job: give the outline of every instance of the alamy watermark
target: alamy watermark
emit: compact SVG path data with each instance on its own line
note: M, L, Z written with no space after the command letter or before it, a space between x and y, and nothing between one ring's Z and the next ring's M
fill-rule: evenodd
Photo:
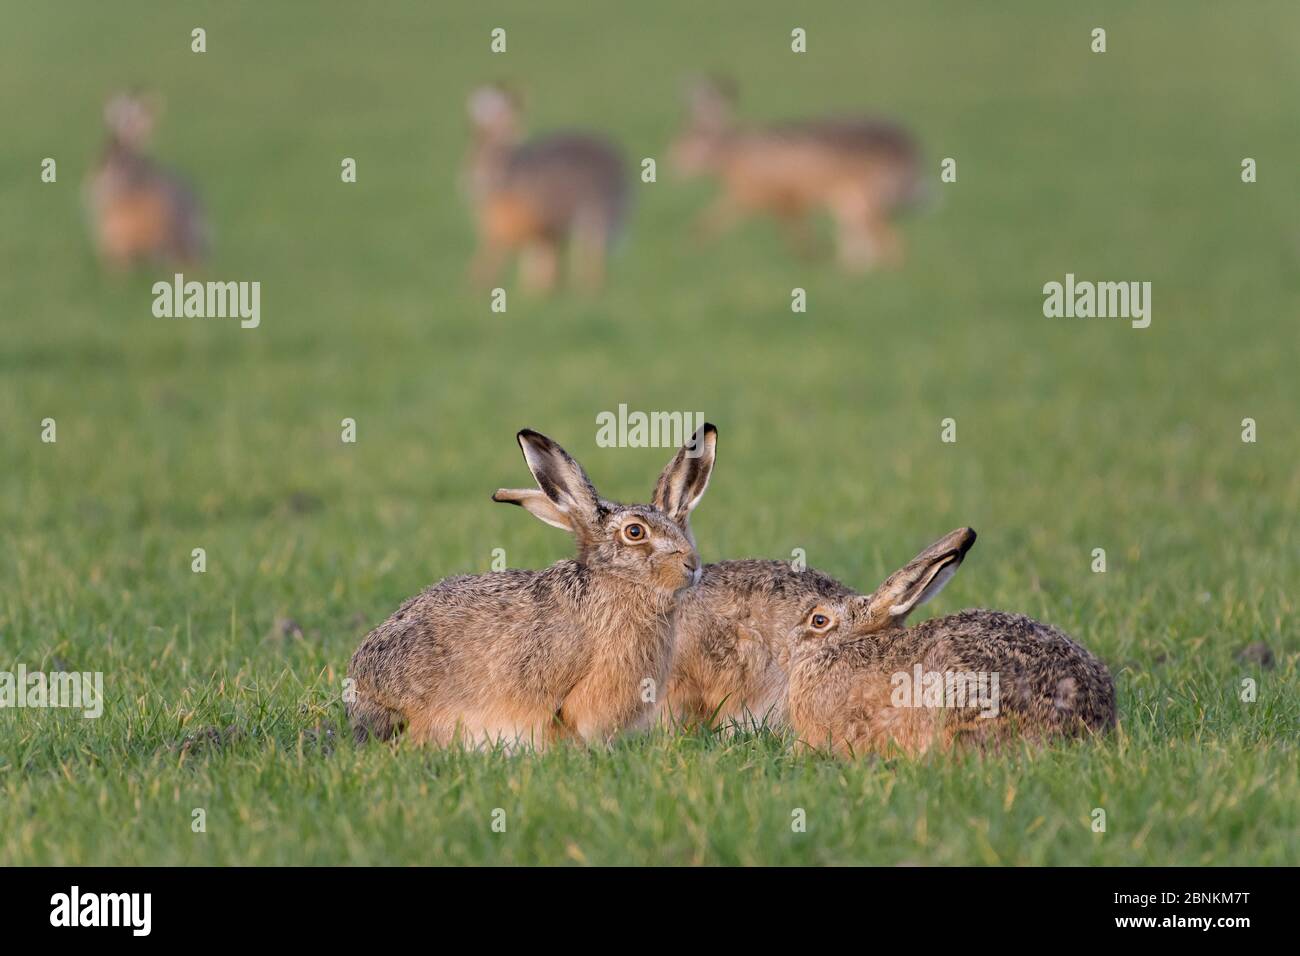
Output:
M597 432L596 443L598 447L665 448L687 448L687 457L699 457L704 449L692 441L705 423L704 414L700 412L629 411L627 404L619 404L617 412L603 411L596 415Z
M978 707L980 718L994 718L1000 714L1000 678L998 672L954 671L925 671L918 662L910 673L905 671L895 672L891 678L891 703L893 707L956 708Z
M260 323L260 281L186 281L182 273L175 273L172 283L164 280L153 283L152 292L154 296L152 314L159 318L239 318L241 327L246 329L257 328Z
M24 664L18 664L16 672L0 671L0 708L49 708L82 710L84 718L95 719L103 714L103 672L29 672Z
M1126 281L1112 282L1076 281L1074 273L1067 273L1064 283L1053 281L1047 283L1041 288L1044 296L1043 315L1050 318L1130 318L1132 328L1146 329L1151 323L1151 282Z
M49 921L52 927L129 927L135 937L150 936L152 894L147 892L115 893L82 892L78 885L73 885L68 893L56 893L50 899L51 911Z

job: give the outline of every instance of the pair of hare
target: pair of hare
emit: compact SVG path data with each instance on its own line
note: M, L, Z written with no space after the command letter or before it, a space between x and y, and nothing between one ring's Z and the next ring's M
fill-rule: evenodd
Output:
M708 80L691 89L689 121L670 149L673 165L684 175L712 175L722 183L722 192L701 219L701 231L714 236L752 213L774 217L798 249L810 248L809 214L824 209L835 222L839 264L852 271L901 262L903 248L890 219L920 195L919 151L908 132L890 123L853 118L800 121L764 127L743 127L733 120L734 92L728 84ZM537 290L549 290L557 280L561 253L567 246L573 277L588 288L601 283L607 252L627 221L629 185L620 151L602 136L569 131L523 141L520 99L499 86L475 89L467 101L473 136L465 165L465 180L477 221L479 243L470 274L479 283L492 283L512 255L519 255L522 283Z
M577 555L541 571L506 571L448 578L409 600L364 639L351 661L348 713L359 740L390 737L401 730L420 743L543 747L564 739L599 744L660 719L671 725L754 720L793 730L803 745L849 755L991 743L1015 735L1034 738L1104 730L1115 722L1114 682L1104 665L1061 631L1019 615L973 609L906 628L906 615L945 586L976 539L970 528L954 531L926 549L865 596L814 570L795 571L786 562L743 560L701 566L688 520L707 488L716 455L716 428L706 424L662 471L649 504L622 505L599 496L580 464L544 435L525 429L517 437L537 489L497 490L493 500L520 505L543 521L573 534ZM931 700L928 690L900 703L900 674L909 682L922 671L940 676L993 675L994 699Z

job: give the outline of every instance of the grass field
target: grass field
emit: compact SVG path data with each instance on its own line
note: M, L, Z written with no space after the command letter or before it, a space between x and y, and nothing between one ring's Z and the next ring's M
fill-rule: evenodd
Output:
M276 863L1277 864L1300 862L1300 697L1298 693L1300 246L1299 10L1293 3L825 4L795 15L775 4L604 6L561 3L312 5L312 12L251 3L7 5L0 41L0 257L0 422L0 669L103 671L107 703L100 720L36 709L0 711L0 864ZM715 479L693 522L704 559L792 555L865 590L944 531L969 523L981 537L955 581L916 618L978 605L1025 612L1070 631L1113 668L1122 724L1109 739L995 756L853 763L793 756L775 736L626 738L611 750L516 757L353 746L344 729L339 687L355 645L404 598L445 575L487 569L497 547L514 567L540 567L570 554L564 535L488 500L493 488L527 483L513 433L528 425L561 440L609 497L643 501L668 452L596 447L595 415L619 407L703 411L721 432ZM731 73L751 119L879 109L907 120L925 144L937 201L905 222L907 266L861 279L790 257L773 227L756 221L711 246L694 241L689 224L712 190L699 182L638 183L635 217L603 295L531 300L512 289L505 315L463 279L473 234L455 182L466 139L463 98L477 82L504 77L528 92L532 129L579 125L609 131L633 158L664 155L681 117L683 79L702 68ZM217 229L210 277L262 282L262 324L152 318L152 272L115 280L98 270L81 216L80 180L99 149L104 96L136 82L167 96L155 152L197 183ZM1152 324L1043 318L1041 287L1067 274L1153 283ZM1274 667L1237 659L1258 641L1272 648ZM489 54L488 30L507 27L508 53ZM939 158L957 158L958 182L938 183ZM808 30L808 54L789 52L791 27ZM1092 27L1108 28L1108 53L1089 52ZM340 183L341 157L357 158L358 183ZM208 53L190 53L192 27L207 28ZM39 181L42 158L58 160L57 183ZM1258 183L1240 181L1242 157L1258 161ZM807 289L808 313L790 312L794 286ZM358 442L340 442L342 418L357 420ZM957 420L957 443L939 441L946 417ZM40 441L44 418L57 420L57 443ZM195 547L207 550L207 573L190 571ZM1108 571L1092 573L1092 549L1105 548ZM1245 417L1257 421L1258 442L1240 440Z

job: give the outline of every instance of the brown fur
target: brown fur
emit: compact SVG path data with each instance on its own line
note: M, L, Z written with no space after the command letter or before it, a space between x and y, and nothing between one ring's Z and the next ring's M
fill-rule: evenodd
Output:
M1115 723L1115 688L1109 671L1091 653L1057 629L1020 615L973 609L908 628L902 625L909 611L941 589L976 538L971 529L959 529L934 544L869 595L815 604L796 628L789 646L789 702L791 723L803 746L828 749L842 756L899 752L912 755L966 745L982 746L1012 739L1040 739L1105 731ZM998 715L983 717L974 706L895 706L896 674L911 678L916 664L925 672L998 674L999 682ZM825 627L817 627L817 615L829 621Z
M521 142L518 102L506 90L487 86L472 93L469 103L474 138L465 164L467 188L476 213L480 243L470 270L472 278L483 285L493 283L511 256L520 255L522 281L533 290L549 291L557 282L561 253L568 248L574 280L591 289L603 283L607 251L623 225L629 196L622 155L607 140L584 132L558 133L526 143Z
M143 263L165 263L184 266L199 263L206 250L206 224L194 193L185 182L147 157L146 151L159 107L146 98L120 94L110 99L104 112L109 135L105 149L86 181L86 196L96 248L102 261L116 272Z
M839 753L888 750L895 736L901 749L916 753L936 743L988 743L1020 733L1031 736L1109 726L1114 720L1114 688L1105 666L1061 632L1022 616L990 611L968 611L909 629L871 600L911 580L926 599L938 591L975 539L965 528L928 549L865 598L834 579L813 570L795 571L787 562L744 560L705 566L700 585L683 595L675 620L676 652L661 716L672 725L713 722L725 730L761 724L780 731L791 725L812 746L828 744ZM894 673L911 673L916 662L926 671L999 672L1002 716L979 718L970 711L950 712L891 706ZM816 607L842 609L854 639L822 640L805 625Z
M498 490L493 499L520 505L544 521L572 532L578 556L541 571L515 570L449 578L409 600L365 639L350 662L355 698L348 709L359 739L372 735L387 738L403 727L416 742L541 748L564 738L599 743L645 722L653 707L653 694L646 694L644 680L660 687L667 678L672 652L671 620L680 592L699 577L699 561L687 519L707 486L714 458L717 430L707 424L688 446L702 449L696 458L681 449L662 474L650 505L621 505L598 497L581 467L550 439L525 429L518 437L538 489ZM628 538L631 524L640 525L644 538L633 543Z
M749 128L738 127L732 119L730 96L713 83L695 89L691 119L671 149L677 168L685 174L710 174L721 181L723 191L700 221L703 233L717 235L748 215L763 214L776 218L799 249L808 247L807 216L820 209L829 213L837 226L837 256L845 270L860 271L880 264L901 265L903 244L891 221L897 212L916 199L920 190L918 148L909 134L898 125L874 120L836 118Z
M786 677L780 658L789 636L812 602L846 598L854 592L831 578L814 570L794 571L786 561L738 560L706 565L699 585L682 595L675 623L677 646L672 674L664 694L665 718L672 724L715 723L723 727L758 726L783 727L787 722Z

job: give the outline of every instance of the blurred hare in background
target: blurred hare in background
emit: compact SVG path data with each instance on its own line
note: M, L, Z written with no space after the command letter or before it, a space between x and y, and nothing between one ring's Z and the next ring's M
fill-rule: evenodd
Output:
M786 122L767 126L740 126L733 117L735 94L730 84L714 79L697 82L690 91L688 121L670 149L674 167L685 176L709 175L719 180L723 191L699 222L705 235L714 237L748 215L763 214L776 218L797 249L806 250L810 243L808 218L814 211L826 211L835 223L838 261L845 270L857 272L881 265L901 265L903 244L891 221L899 211L921 198L919 150L911 135L900 126L884 121L850 117Z
M108 100L104 113L108 139L100 157L88 177L85 192L94 243L102 262L118 272L141 264L196 265L206 256L209 230L195 192L180 176L158 164L146 154L161 106L159 98L119 92Z
M470 270L476 284L493 284L512 255L519 255L521 280L527 289L543 292L551 290L558 280L562 253L567 250L573 280L591 290L603 284L607 253L625 224L630 196L624 161L618 149L603 137L580 131L558 132L523 142L520 103L512 93L498 86L484 86L472 92L467 103L473 136L465 164L465 185L475 213L479 242Z

